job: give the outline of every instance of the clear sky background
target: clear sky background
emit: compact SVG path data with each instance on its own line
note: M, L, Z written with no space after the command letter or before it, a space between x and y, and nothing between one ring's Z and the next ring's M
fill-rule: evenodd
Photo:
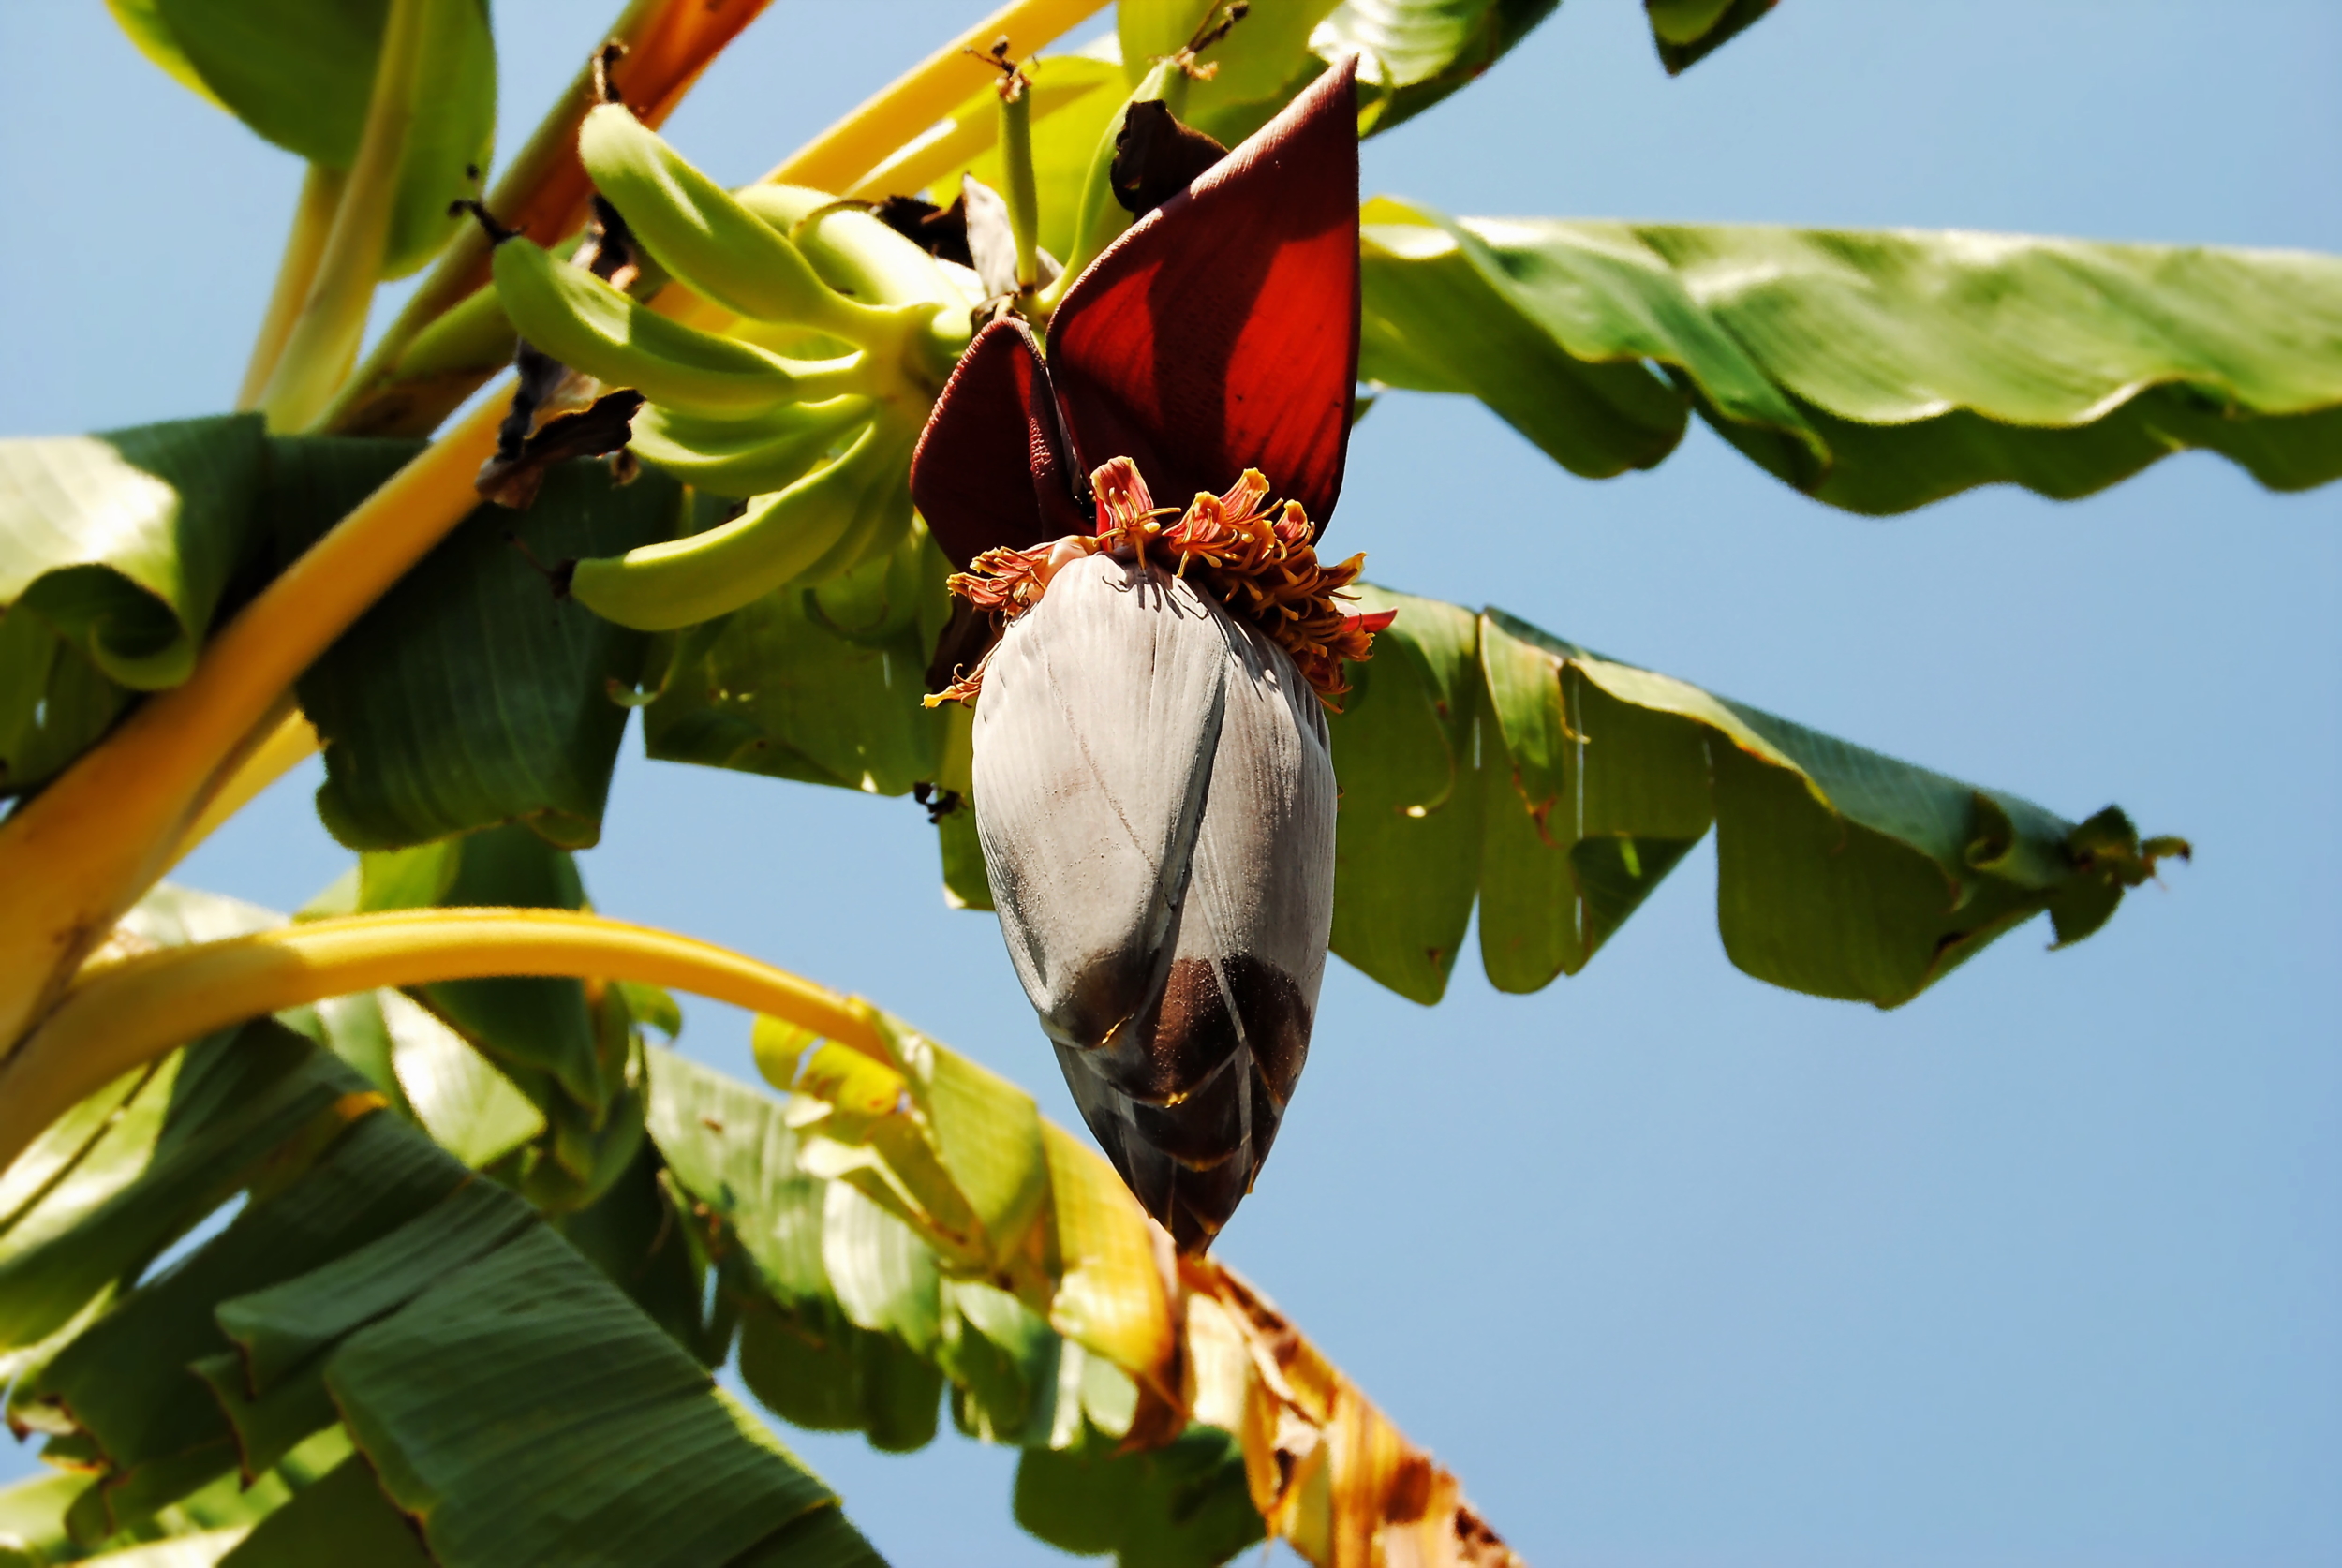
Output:
M2310 1565L2342 1561L2342 491L2273 497L2215 457L2185 456L2075 506L1995 489L1883 522L1828 512L1761 474L1699 428L1659 471L1596 484L1567 477L1474 403L1393 395L1360 426L1335 537L1391 586L1511 611L1561 634L2079 818L2112 800L2200 850L2079 949L2049 955L2045 925L2023 928L1897 1013L1776 992L1733 970L1714 936L1712 852L1697 852L1585 972L1528 998L1494 995L1468 954L1444 1004L1426 1011L1332 965L1308 1075L1263 1179L1222 1243L1400 1423L1460 1472L1475 1503L1535 1565ZM1457 213L1950 227L2342 251L2342 13L2327 0L1972 0L1957 7L1797 0L1677 81L1661 75L1633 0L1575 0L1478 85L1365 150L1365 185ZM95 1L1 4L0 432L65 432L214 411L230 402L270 279L299 170L138 60ZM912 804L629 758L585 877L602 910L721 940L882 1002L1032 1087L1050 1115L1075 1119L987 916L946 911L924 819ZM713 68L669 133L728 182L749 179L941 37L969 6L781 1ZM914 1457L875 1457L852 1439L792 1437L901 1568L1065 1562L1009 1523L1011 1455L957 1439ZM187 864L188 881L289 908L347 864L309 813L315 765L279 786ZM497 0L509 148L608 22L593 0ZM698 1005L684 1048L748 1073L741 1018Z

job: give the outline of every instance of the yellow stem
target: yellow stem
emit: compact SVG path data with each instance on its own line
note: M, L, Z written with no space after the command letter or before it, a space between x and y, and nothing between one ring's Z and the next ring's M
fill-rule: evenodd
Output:
M402 468L274 581L206 648L191 679L147 701L113 733L0 825L0 1040L16 1040L79 963L163 871L205 804L207 787L306 666L478 503L471 481L493 449L505 400L492 396L457 427Z
M389 241L401 169L416 108L415 81L422 68L428 0L391 0L369 106L358 149L310 287L259 402L272 430L302 430L323 408L355 360Z
M453 980L526 975L641 981L691 992L788 1021L819 1036L885 1059L883 1046L866 1009L829 989L713 943L586 913L523 909L432 909L360 915L302 924L228 940L156 950L85 968L53 1012L0 1069L0 1169L6 1169L51 1122L110 1081L185 1042L251 1017L355 992Z
M263 732L242 758L232 759L215 775L215 787L180 839L170 860L174 867L230 818L287 772L320 749L319 734L296 706L289 706L280 718L262 721Z
M276 281L234 406L239 411L257 408L313 284L347 180L345 172L312 164L305 174Z
M990 67L965 58L964 50L987 51L994 40L1006 34L1016 57L1030 55L1104 7L1104 0L1015 0L969 28L768 172L765 182L842 190L909 141L951 113L983 81Z

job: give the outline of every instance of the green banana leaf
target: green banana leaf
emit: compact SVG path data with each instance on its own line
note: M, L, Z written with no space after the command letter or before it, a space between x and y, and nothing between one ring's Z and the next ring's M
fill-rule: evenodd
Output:
M612 698L636 683L647 640L556 596L537 565L619 553L669 537L677 488L655 473L616 487L604 465L582 461L553 470L533 508L518 513L485 505L471 514L299 679L298 697L323 741L327 776L318 805L328 828L349 847L375 850L408 847L506 821L525 821L550 841L573 849L595 843L628 711ZM289 558L340 513L312 507L306 532L285 529L279 539ZM360 449L408 445L344 439Z
M156 423L95 436L0 440L0 796L22 792L55 775L97 739L136 694L178 685L193 671L204 636L235 611L286 558L284 540L304 544L330 526L418 450L414 443L262 436L256 414Z
M1362 127L1376 132L1403 123L1481 76L1554 10L1560 0L1348 0L1331 14L1312 39L1312 48L1326 60L1354 51L1360 52L1359 89Z
M712 1384L706 1370L512 1193L482 1180L371 1096L348 1094L357 1074L293 1036L296 1049L346 1090L334 1134L283 1161L234 1220L179 1265L113 1301L18 1389L16 1417L50 1434L51 1454L94 1472L63 1486L0 1497L0 1528L46 1546L62 1531L67 1559L143 1535L169 1535L207 1550L246 1543L242 1563L315 1560L416 1562L415 1526L435 1563L876 1562L838 1513L835 1498ZM236 1515L207 1501L243 1467L261 1475L288 1476ZM330 1489L294 1510L311 1481ZM363 1462L340 1465L354 1439Z
M2275 490L2306 489L2342 476L2342 259L2305 253L2142 245L1953 232L1801 230L1777 227L1450 218L1380 198L1363 212L1365 300L1360 375L1396 387L1475 394L1570 471L1595 478L1654 466L1675 449L1692 408L1765 469L1830 505L1875 515L1905 510L1979 484L2011 481L2062 500L2100 490L2175 450L2217 451Z
M649 1052L651 1137L677 1191L710 1229L702 1245L745 1265L720 1273L721 1290L742 1293L739 1367L749 1390L785 1421L815 1429L860 1430L875 1448L900 1451L933 1439L940 1391L963 1435L1021 1447L1015 1516L1030 1533L1071 1552L1112 1552L1126 1568L1207 1568L1260 1539L1264 1529L1248 1493L1241 1454L1229 1433L1195 1425L1163 1450L1115 1457L1137 1411L1137 1390L1126 1372L1066 1337L1012 1293L977 1280L863 1191L882 1167L865 1161L838 1180L840 1146L770 1096L661 1049ZM920 1189L930 1205L946 1187L1004 1235L1032 1224L1043 1198L1039 1121L1030 1098L941 1047L922 1043L930 1072L922 1091L942 1152ZM760 1019L759 1062L786 1084L809 1041ZM889 1142L889 1160L918 1161L903 1142Z
M258 415L174 422L97 436L0 440L0 794L20 792L51 777L100 735L134 693L176 685L191 672L202 639L232 582L251 566L258 550L254 512L266 481L266 447Z
M1020 1457L1014 1490L1014 1517L1029 1533L1072 1553L1113 1554L1119 1568L1184 1568L1187 1564L1225 1562L1263 1539L1263 1523L1244 1487L1241 1452L1231 1434L1197 1425L1161 1449L1124 1456L1095 1441L1077 1450L1028 1449Z
M390 0L350 0L324 6L310 0L108 0L118 22L142 52L175 79L228 111L266 140L324 168L347 170L354 161L374 91ZM447 204L478 186L467 169L487 169L495 124L497 80L495 49L485 0L418 0L423 7L423 54L396 186L383 276L401 276L423 263L453 229Z
M1499 989L1529 992L1581 967L1712 823L1718 833L1718 919L1727 955L1747 973L1789 989L1893 1007L1908 1000L2007 930L2046 911L2061 946L2093 933L2162 855L2187 852L2179 839L2142 840L2115 807L2077 824L2010 794L1981 789L1847 744L1666 676L1607 659L1492 609L1481 614L1371 588L1362 602L1401 612L1369 663L1350 668L1356 689L1329 725L1341 797L1333 950L1390 988L1428 1005L1442 996L1477 896L1483 965Z
M921 708L933 618L949 568L919 528L900 551L827 584L787 585L715 623L668 638L661 690L645 711L645 743L647 755L897 796L935 777L948 717Z
M1660 60L1669 75L1678 75L1769 13L1777 0L1643 0Z

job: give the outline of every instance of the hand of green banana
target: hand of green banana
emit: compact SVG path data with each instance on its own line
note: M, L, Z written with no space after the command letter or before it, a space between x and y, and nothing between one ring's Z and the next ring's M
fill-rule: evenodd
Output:
M696 170L620 105L605 105L587 115L579 144L585 165L648 259L692 289L745 318L734 336L698 331L645 307L584 269L561 264L521 239L496 247L497 288L513 326L538 348L609 384L638 389L649 402L635 421L632 449L644 460L708 493L752 496L741 517L697 535L572 567L570 593L615 623L654 631L684 627L719 616L792 580L826 581L897 549L912 525L906 466L917 431L969 337L968 302L926 252L875 220L818 192L761 185L734 197ZM857 351L834 360L796 360L745 339L750 334L782 348L852 344Z
M756 418L789 404L867 391L871 377L863 355L813 362L791 361L743 342L698 331L648 309L583 268L562 263L526 239L512 238L495 246L493 271L498 296L511 321L523 337L556 359L614 386L637 389L650 401L686 413L712 417Z
M790 404L756 420L709 420L654 404L645 407L633 420L630 448L640 458L698 490L719 496L746 497L777 492L797 481L872 418L878 406L868 397L852 396L813 404Z
M617 555L576 562L569 586L572 597L607 619L639 630L670 630L722 615L797 578L833 574L896 542L886 536L899 492L900 522L907 526L911 508L904 476L911 438L885 419L867 423L847 451L778 492L755 498L741 516L704 532Z

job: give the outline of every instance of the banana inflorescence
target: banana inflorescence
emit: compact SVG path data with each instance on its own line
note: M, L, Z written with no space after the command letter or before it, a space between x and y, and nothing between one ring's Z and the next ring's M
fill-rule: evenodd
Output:
M496 291L514 329L543 353L610 386L636 389L648 402L633 422L632 451L702 492L746 503L729 521L664 543L573 564L568 591L604 618L643 630L669 630L718 617L791 581L823 582L898 550L912 533L907 461L933 401L969 339L969 299L918 245L823 193L767 185L734 196L692 166L622 105L608 102L587 114L578 143L586 170L651 263L740 320L719 334L663 316L585 268L560 261L523 237L507 238L495 248Z

